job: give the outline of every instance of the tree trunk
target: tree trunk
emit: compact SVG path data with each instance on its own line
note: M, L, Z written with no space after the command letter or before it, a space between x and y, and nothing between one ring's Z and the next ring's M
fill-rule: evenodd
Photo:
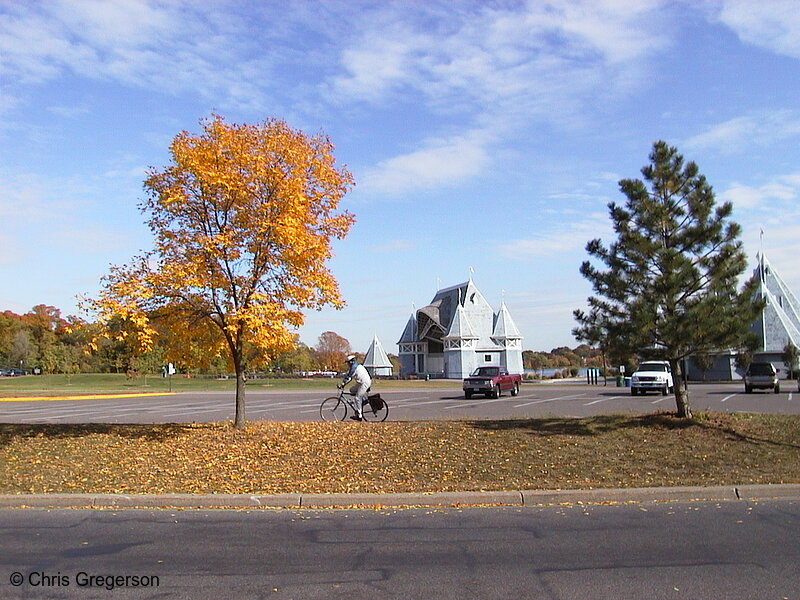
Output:
M245 411L245 389L246 380L244 370L237 366L236 373L236 395L235 400L236 406L234 427L238 429L244 428L246 422Z
M688 389L684 384L684 374L681 367L681 361L677 360L669 360L674 377L674 389L676 402L677 414L678 418L693 418L693 416L689 402L689 396Z
M235 343L231 344L231 349L236 378L235 415L234 427L238 429L244 428L246 423L245 406L245 387L246 383L245 368L243 357L243 348L241 342L241 334L237 339Z
M607 373L607 364L605 351L603 348L602 353L602 364L604 380L604 386L608 386Z

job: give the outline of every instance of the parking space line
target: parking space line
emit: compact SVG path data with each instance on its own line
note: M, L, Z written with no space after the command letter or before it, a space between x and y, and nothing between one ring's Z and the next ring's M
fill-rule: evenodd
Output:
M499 398L485 398L478 396L467 400L459 389L416 390L379 390L390 405L390 417L398 420L424 418L444 419L474 415L486 416L492 413L529 414L552 411L564 414L611 411L626 407L639 411L665 410L659 404L674 402L675 395L640 398L641 402L627 402L628 390L617 388L615 396L599 396L598 392L611 393L610 389L577 388L560 390L529 386L515 397L507 393ZM0 402L0 422L37 423L141 423L227 420L233 411L233 395L229 393L200 393L194 394L176 393L170 398L149 398L135 393L125 397L117 395L101 399L82 396L66 401L52 403L45 398L15 403L16 398ZM317 419L320 401L333 394L326 391L249 392L247 398L247 412L255 420L308 421ZM706 391L699 396L710 406L729 412L742 406L752 406L753 411L762 408L759 398L745 396L740 385L720 386ZM769 399L777 411L781 394L784 399L783 412L797 413L800 402L800 395L795 388L795 381L779 395L771 395Z
M624 397L626 396L615 396L613 397L603 398L592 401L584 404L584 406L589 406L600 403L613 400L619 399Z
M301 409L312 408L318 410L319 404L315 404L306 403L298 405L275 407L256 408L250 407L247 408L247 414L262 413L297 410L299 413Z
M449 403L454 401L454 399L439 399L441 400L436 400L421 402L413 402L412 400L402 401L398 401L394 400L390 402L390 406L400 404L404 405L413 403L413 406L422 406L426 405L433 404Z
M571 395L538 400L526 403L514 405L515 408L525 407L526 406L538 404L551 402L559 400L572 399L577 399L585 396L587 394L581 394L577 395Z
M512 399L512 397L508 397L504 398L502 397L495 399L486 399L478 403L474 402L470 402L466 404L455 404L451 406L445 407L444 406L443 410L463 408L469 408L477 406L481 406L486 404L500 402L510 402Z
M391 398L392 403L398 404L403 403L409 403L413 402L419 404L423 404L416 401L422 400L426 400L427 396L420 396L416 397L407 398L409 397L401 398Z
M180 411L176 411L168 413L164 413L160 411L150 411L156 413L160 416L166 417L173 416L178 416L186 414L203 414L219 412L226 410L220 407L215 408L197 409L191 409Z

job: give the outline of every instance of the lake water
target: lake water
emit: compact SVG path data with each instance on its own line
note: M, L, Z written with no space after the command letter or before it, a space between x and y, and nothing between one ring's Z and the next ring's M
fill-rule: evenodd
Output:
M556 373L562 373L565 369L569 370L569 367L565 368L551 368L535 370L527 369L525 370L525 374L539 375L543 377L552 377ZM585 378L587 374L587 368L579 368L577 377Z

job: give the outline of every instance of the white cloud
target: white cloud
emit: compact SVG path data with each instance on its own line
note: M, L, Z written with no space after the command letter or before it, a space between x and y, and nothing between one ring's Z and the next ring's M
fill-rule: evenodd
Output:
M55 1L36 5L21 3L5 7L10 10L0 27L0 48L4 55L4 70L14 78L32 82L50 79L62 73L66 69L88 77L103 77L119 73L121 62L128 62L128 69L135 70L132 52L149 47L155 48L166 41L163 36L170 31L180 31L180 22L167 7L157 9L145 2Z
M712 149L719 152L729 154L751 148L753 144L768 146L777 142L795 137L800 136L800 115L796 111L786 110L781 111L756 113L738 117L710 127L708 130L689 139L684 145L692 149Z
M351 75L333 80L333 87L338 93L346 97L359 97L371 100L383 99L397 84L407 78L413 69L419 50L427 47L427 43L408 29L397 23L391 32L385 32L380 36L370 40L368 48L354 47L343 49L341 56L341 66Z
M374 168L366 172L361 187L368 192L396 195L407 193L414 190L440 187L460 183L481 173L490 164L490 157L486 147L489 139L478 132L464 137L457 137L447 140L431 140L421 149L383 161Z
M412 91L444 106L454 102L460 107L467 99L488 110L496 102L506 105L522 102L528 107L540 104L543 98L559 97L563 100L607 89L626 79L628 69L637 69L640 60L666 44L664 18L654 25L653 13L659 9L660 2L609 1L533 3L500 8L483 5L454 9L447 14L436 14L436 9L404 12L389 4L383 19L372 13L360 25L361 31L341 55L342 74L332 79L332 88L350 99L385 101L389 94Z
M19 231L29 231L25 244L52 245L62 245L72 251L81 250L90 253L100 254L117 245L129 234L131 226L115 222L121 217L140 216L134 207L120 206L120 196L116 192L121 175L114 177L107 181L105 174L92 178L46 176L24 173L14 173L0 170L0 238L17 238ZM103 240L103 244L76 245L76 240L81 241L95 238Z
M709 4L713 9L717 9L716 18L735 32L742 41L789 57L800 58L800 13L796 0L771 0L767 2L753 2L749 0L727 0L721 3L715 2Z
M533 123L543 121L569 127L586 119L584 108L602 98L609 98L647 82L641 67L646 58L667 43L663 32L670 26L659 2L588 1L517 4L501 6L461 5L439 15L436 5L419 5L417 11L399 11L396 5L387 5L380 19L373 12L356 26L358 32L340 54L341 73L329 79L325 89L342 102L358 101L387 104L400 100L419 103L445 117L457 114L466 119L473 133L440 141L423 140L419 149L383 161L367 175L366 186L390 193L461 183L489 167L497 142L521 135Z
M757 252L762 249L787 283L796 293L800 288L800 270L797 258L800 246L800 172L775 177L760 186L751 186L735 183L719 195L720 200L731 201L734 206L734 220L742 225L742 238L745 249L752 262Z
M800 247L798 243L800 239L800 211L796 211L791 220L771 219L767 217L751 223L745 223L743 237L744 246L750 261L750 270L754 269L756 265L756 253L762 250L788 286L796 295L800 296L800 269L797 258ZM760 232L763 228L764 234L762 239ZM749 277L751 272L744 274Z
M723 201L731 201L736 209L760 209L775 212L775 201L784 202L787 208L794 206L794 213L800 212L800 208L795 202L800 194L800 173L795 173L775 177L770 181L760 186L750 186L734 182L730 187L719 194L719 199Z
M580 0L569 2L488 5L481 2L459 4L415 3L412 10L404 3L322 3L313 11L303 2L282 5L280 23L273 23L277 10L271 4L249 6L245 16L238 3L140 0L54 0L44 3L12 3L0 23L0 76L14 83L14 95L26 84L50 81L66 73L171 94L193 93L221 108L232 107L264 113L276 101L271 86L274 73L302 60L298 76L314 71L324 83L311 92L311 83L280 89L284 97L294 98L293 108L362 101L392 106L396 101L420 103L440 116L458 114L467 133L418 140L419 147L381 162L367 174L367 185L380 184L390 193L461 183L490 166L496 141L521 134L532 122L544 120L570 126L585 119L584 108L600 97L609 98L645 81L641 63L666 43L669 21L659 1ZM298 30L318 40L302 57L296 43ZM263 36L255 43L252 30L264 26ZM468 133L479 130L493 139ZM60 106L50 109L60 113L70 110Z
M53 114L61 117L70 118L77 117L91 113L90 107L84 104L80 104L82 105L66 106L62 105L49 107L47 110Z
M525 261L534 261L546 258L561 257L565 255L574 255L578 265L585 258L584 248L589 240L611 233L609 220L606 214L587 215L583 220L574 220L564 225L548 228L544 226L538 228L543 232L535 237L514 240L500 245L497 250L500 256L507 259Z
M736 209L755 209L760 208L765 209L769 208L769 203L775 200L795 200L798 196L798 186L777 181L756 187L735 183L718 196L723 201L731 201Z
M112 81L128 86L175 94L187 91L225 105L262 106L267 98L263 88L271 70L269 52L254 53L247 43L251 38L245 34L250 23L235 20L227 3L158 2L146 0L55 0L44 3L9 3L0 24L0 75L19 95L21 86L46 82L68 73L89 79Z

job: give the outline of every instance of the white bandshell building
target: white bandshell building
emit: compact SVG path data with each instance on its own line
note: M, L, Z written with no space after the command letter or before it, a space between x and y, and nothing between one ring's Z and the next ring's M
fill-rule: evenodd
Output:
M495 312L471 279L467 282L439 290L430 303L412 314L398 343L402 375L428 376L461 379L467 376L479 366L500 366L515 374L523 374L522 347L522 337L505 303Z
M391 376L393 373L393 366L378 337L375 335L371 344L364 357L363 364L372 377L379 376Z
M751 324L750 329L757 337L757 346L752 360L772 362L781 371L779 375L782 379L787 376L790 367L783 362L784 348L790 344L800 348L800 301L775 270L762 252L757 257L757 265L753 273L759 283L756 297L765 302L765 307L757 319ZM708 371L704 371L690 359L687 366L689 378L699 380L732 380L741 379L744 370L736 365L736 349L730 349L711 353L713 363Z
M758 296L765 301L766 305L759 318L752 324L751 330L758 336L761 358L775 361L779 360L786 345L792 344L796 347L800 347L800 302L774 269L764 255L760 253L754 276L757 276L760 282Z

